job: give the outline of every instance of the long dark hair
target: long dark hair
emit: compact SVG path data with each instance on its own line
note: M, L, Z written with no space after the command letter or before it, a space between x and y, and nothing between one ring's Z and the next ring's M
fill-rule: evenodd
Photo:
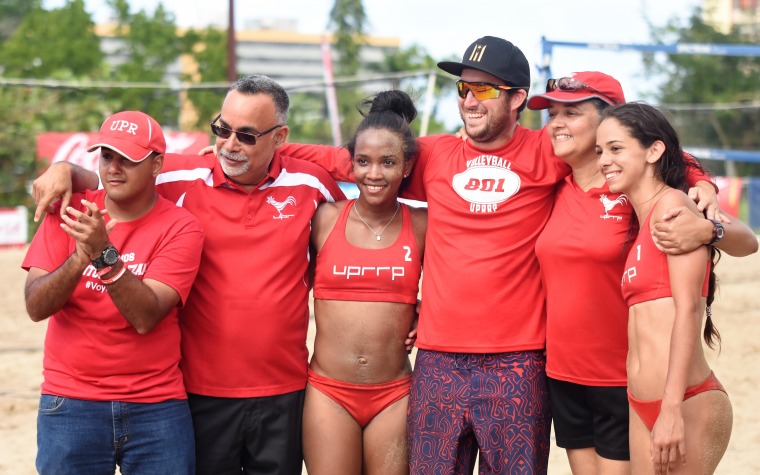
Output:
M664 142L665 150L660 158L655 164L655 174L666 184L672 188L688 193L687 170L691 165L699 170L704 171L698 161L693 157L691 163L687 161L685 152L682 150L678 136L675 130L662 112L650 105L639 102L632 102L606 108L602 113L602 120L613 118L626 128L629 134L645 148L649 147L657 141ZM720 334L712 321L711 303L713 303L717 284L717 279L714 270L720 258L720 253L715 247L711 246L711 265L709 277L708 294L706 298L706 320L703 336L709 347L713 348L714 343L720 343Z

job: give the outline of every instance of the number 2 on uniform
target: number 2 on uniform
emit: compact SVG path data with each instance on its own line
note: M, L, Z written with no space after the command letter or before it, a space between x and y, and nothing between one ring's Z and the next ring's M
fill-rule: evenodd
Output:
M406 252L406 254L404 260L408 262L410 262L412 261L411 256L411 250L410 246L403 246L403 248Z

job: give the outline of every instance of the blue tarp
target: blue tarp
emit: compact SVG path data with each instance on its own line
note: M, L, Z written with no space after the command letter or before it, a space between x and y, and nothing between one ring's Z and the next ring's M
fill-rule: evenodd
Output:
M746 178L748 194L748 204L749 224L752 228L756 229L760 228L760 177L755 177L753 178Z

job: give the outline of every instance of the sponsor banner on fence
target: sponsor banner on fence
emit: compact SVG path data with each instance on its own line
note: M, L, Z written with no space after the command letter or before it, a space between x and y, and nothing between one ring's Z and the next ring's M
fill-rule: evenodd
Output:
M27 207L19 206L14 208L0 208L0 248L15 246L24 246L27 242L28 227L27 212Z
M88 146L96 141L97 133L59 133L52 132L39 134L37 141L37 158L49 164L60 161L67 161L96 172L98 167L99 149L92 152L87 152ZM209 136L201 132L184 133L174 132L164 132L168 153L185 153L194 154L210 144Z
M743 179L741 178L723 177L716 177L715 181L719 189L718 201L720 209L734 216L739 217L739 207L742 195Z

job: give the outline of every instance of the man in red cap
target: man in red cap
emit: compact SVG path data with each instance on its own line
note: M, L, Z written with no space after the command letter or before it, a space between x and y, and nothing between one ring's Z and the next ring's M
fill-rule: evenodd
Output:
M166 143L159 123L143 112L125 111L113 115L103 123L97 141L88 150L100 149L99 173L104 189L74 195L65 210L48 214L33 239L22 265L29 272L25 288L26 308L33 322L48 320L44 352L42 393L38 418L38 452L36 464L39 474L114 473L118 464L124 473L150 473L195 474L193 429L180 367L180 334L177 308L185 303L198 269L204 233L199 221L186 210L157 195L154 182L162 168Z
M158 180L157 192L193 213L202 222L206 235L202 251L201 266L186 305L181 309L182 368L196 436L196 470L198 474L301 474L302 466L301 417L306 384L308 351L306 344L309 316L309 243L311 220L319 203L343 199L343 193L328 173L317 165L288 157L278 151L288 135L289 98L282 86L264 75L245 76L231 85L221 106L221 113L210 124L218 153L203 157L172 154ZM91 172L64 164L51 167L35 184L39 215L53 197L64 195L73 186L97 187L97 180ZM47 187L38 187L47 177Z

